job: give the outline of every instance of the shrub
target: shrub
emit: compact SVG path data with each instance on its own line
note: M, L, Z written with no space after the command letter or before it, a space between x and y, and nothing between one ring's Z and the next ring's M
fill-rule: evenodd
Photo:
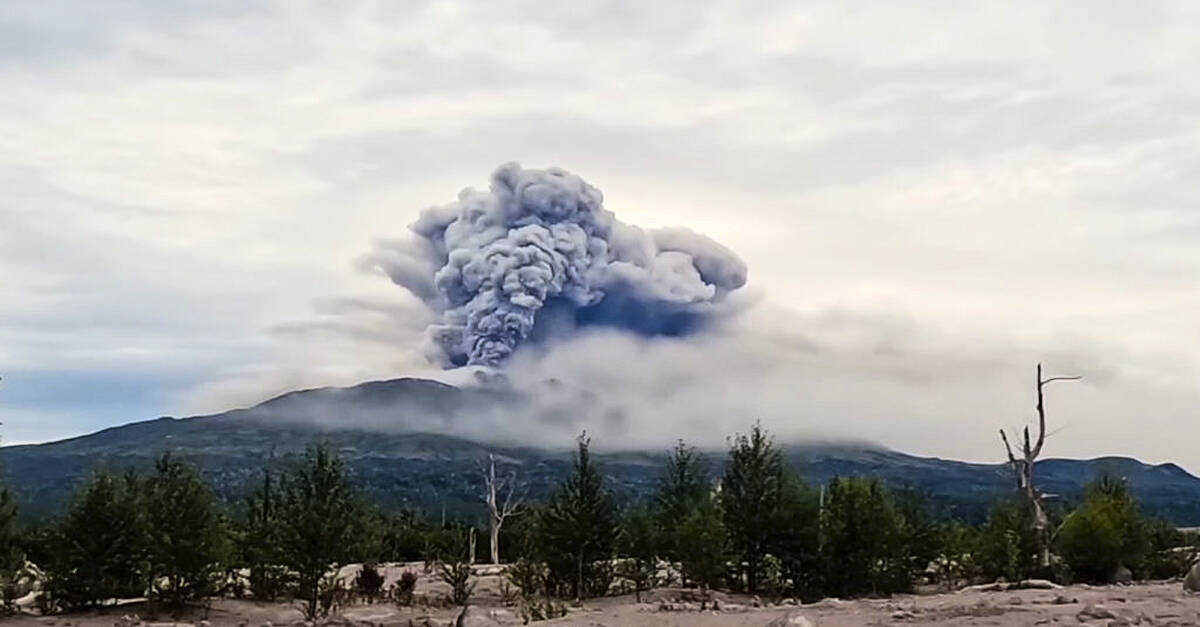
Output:
M1032 577L1038 570L1038 541L1032 529L1032 515L1028 506L1020 501L1006 501L995 504L990 511L988 520L981 531L978 539L976 567L986 579L1005 579L1009 581L1019 581Z
M414 572L410 570L405 570L401 574L398 580L391 586L389 595L393 603L402 606L409 606L413 603L415 587L419 576Z
M1110 582L1118 569L1123 566L1135 572L1141 571L1150 551L1150 540L1146 524L1125 481L1105 476L1087 487L1083 504L1067 517L1060 529L1057 540L1058 549L1076 579L1089 582Z
M358 594L369 602L373 603L377 601L381 594L384 582L384 577L374 564L368 563L363 565L356 577L355 584Z
M443 581L452 588L447 600L454 605L465 606L472 596L476 583L471 581L472 570L470 564L463 561L457 561L452 563L442 563L440 576Z
M546 592L546 567L544 563L539 562L525 558L521 558L505 570L505 577L508 583L515 587L519 595L525 599L532 599L542 595Z

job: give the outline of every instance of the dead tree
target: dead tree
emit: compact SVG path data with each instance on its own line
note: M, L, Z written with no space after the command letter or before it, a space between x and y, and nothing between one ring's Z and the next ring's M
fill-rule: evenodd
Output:
M515 496L516 480L515 473L510 473L508 477L499 479L496 475L496 467L494 455L489 453L488 460L488 466L484 473L484 499L488 509L490 541L490 555L492 564L499 564L499 533L506 519L510 516L520 513L523 498Z
M1035 486L1033 476L1034 466L1043 449L1046 436L1046 417L1044 401L1044 387L1052 382L1080 380L1081 376L1063 376L1043 378L1040 362L1036 369L1036 379L1038 430L1036 441L1032 443L1028 424L1024 427L1021 445L1021 456L1017 457L1004 430L999 430L1002 440L1006 448L1009 464L1014 473L1018 489L1029 507L1033 516L1032 527L1037 542L1039 565L1044 568L1049 566L1049 523L1044 500L1045 495Z

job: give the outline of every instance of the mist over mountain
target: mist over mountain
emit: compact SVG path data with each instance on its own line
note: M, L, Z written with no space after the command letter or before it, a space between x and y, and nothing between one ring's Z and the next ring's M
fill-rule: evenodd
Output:
M499 387L457 387L430 380L405 378L370 382L346 388L324 388L291 392L247 408L191 418L164 418L132 423L57 442L0 448L0 463L28 518L55 514L78 483L97 467L147 469L162 450L174 450L197 463L223 499L236 504L267 463L282 463L317 439L326 438L342 452L360 486L387 508L445 509L452 515L474 517L481 513L479 464L489 451L497 454L502 464L515 471L534 498L544 497L571 466L571 449L562 445L539 445L539 433L496 429L490 439L480 427L492 420L498 427L507 414L531 409L529 394ZM925 493L938 513L979 521L991 503L1010 494L1013 480L1004 466L919 457L860 442L781 443L790 464L813 484L838 476L877 475L893 486ZM1128 478L1146 510L1182 525L1200 525L1200 480L1173 464L1149 465L1122 456L1088 460L1046 459L1037 466L1040 487L1069 501L1078 497L1084 484L1105 471ZM598 459L618 492L628 499L644 498L653 490L667 447L654 445L638 449L597 440ZM725 452L715 447L707 453L718 471ZM550 415L540 418L549 429L570 427Z

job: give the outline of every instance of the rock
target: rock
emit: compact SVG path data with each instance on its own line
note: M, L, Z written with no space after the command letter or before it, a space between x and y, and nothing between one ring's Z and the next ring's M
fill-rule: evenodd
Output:
M1094 604L1087 604L1077 615L1079 622L1085 622L1090 619L1114 619L1118 617L1114 612L1102 605Z
M473 606L466 606L456 619L455 623L455 627L488 627L502 624L484 610Z
M1013 596L1007 601L1011 605L1023 605L1023 599L1018 596Z
M760 608L763 607L763 603L760 597L756 595L751 599L751 605L756 608Z
M1113 582L1119 584L1126 584L1132 582L1133 576L1131 571L1123 565L1119 565L1113 573L1111 577Z
M131 615L123 615L121 618L114 622L114 627L135 627L142 624L142 621L136 613Z
M891 618L898 621L907 620L914 618L916 616L911 612L906 610L898 609L891 613Z
M1197 562L1190 570L1183 583L1184 590L1190 592L1200 592L1200 562Z
M815 627L813 623L799 611L793 610L768 622L765 627Z
M1073 604L1078 603L1078 599L1074 598L1070 598L1062 595L1057 595L1051 602L1051 604L1056 605L1062 605Z

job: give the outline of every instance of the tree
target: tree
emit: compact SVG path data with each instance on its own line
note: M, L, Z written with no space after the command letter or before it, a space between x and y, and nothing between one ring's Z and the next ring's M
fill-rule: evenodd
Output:
M11 611L18 594L18 582L24 565L25 557L21 547L16 523L18 508L7 485L0 484L0 600L3 604L0 611Z
M996 503L989 512L989 517L980 534L976 560L981 573L988 578L995 579L1003 577L1009 581L1018 581L1031 577L1038 568L1038 542L1032 522L1033 518L1029 504L1022 499Z
M729 555L728 536L718 504L713 498L705 498L681 521L676 539L676 550L686 579L698 585L703 593L719 585L726 571Z
M1043 378L1041 363L1036 366L1036 384L1038 428L1037 442L1032 444L1028 425L1024 428L1021 450L1021 457L1016 457L1005 430L1000 430L1000 435L1005 446L1010 466L1014 473L1018 490L1025 500L1032 514L1031 525L1038 548L1038 561L1041 568L1045 569L1050 566L1049 547L1050 543L1049 528L1049 521L1045 506L1045 495L1035 486L1033 475L1035 463L1042 451L1046 436L1046 415L1044 401L1044 387L1052 382L1080 380L1079 376L1063 376Z
M904 547L905 521L897 510L889 493L878 479L865 477L835 478L828 485L821 521L822 556L825 563L824 582L827 593L839 596L850 596L865 593L889 593L903 591L911 586L912 568Z
M693 447L686 445L681 439L670 452L658 483L655 498L655 508L659 526L662 531L661 537L663 553L674 556L674 546L679 526L704 500L708 499L712 490L709 465L706 459Z
M511 473L507 478L497 478L495 456L489 453L487 470L484 474L484 499L488 509L489 533L489 545L491 564L500 564L500 555L499 550L501 529L507 517L519 514L523 499L519 497L514 497L514 492L516 485L516 478L515 473Z
M733 549L740 559L748 592L758 592L759 564L767 552L772 524L777 513L784 477L784 465L782 455L759 423L755 425L749 435L737 434L731 443L728 459L721 482L721 494L722 508Z
M820 588L819 574L820 568L820 510L818 493L810 488L795 474L785 469L781 485L778 503L773 514L766 545L768 554L778 557L783 583L790 582L791 594L797 598L814 599L819 596Z
M188 602L210 596L217 592L228 556L227 527L219 512L212 492L193 467L184 463L167 451L156 462L154 475L145 482L145 510L147 518L148 553L152 586L158 595L166 600L177 615Z
M285 565L297 576L299 593L305 615L310 620L329 610L329 605L321 603L322 582L326 575L337 570L340 566L353 561L359 525L360 509L354 492L349 484L344 463L326 442L308 448L301 463L293 467L282 478L279 508L281 554Z
M1110 583L1118 569L1122 567L1140 571L1151 550L1148 527L1126 482L1110 476L1103 476L1086 488L1084 501L1061 525L1057 540L1059 552L1075 577L1081 580L1094 583Z
M274 602L284 591L288 577L280 551L281 535L282 531L278 515L280 494L270 467L264 469L262 481L246 499L246 518L241 528L240 549L242 563L247 570L250 590L255 599Z
M634 585L636 602L641 602L641 593L654 586L658 569L658 561L660 550L659 534L655 519L649 511L639 508L627 512L618 538L619 552L623 558L619 570L620 575Z
M540 529L549 571L549 582L555 589L569 588L571 597L600 596L606 593L611 580L610 563L617 531L617 509L611 492L604 484L604 479L591 457L589 450L590 441L585 434L580 436L572 474L555 489L542 513Z
M51 559L45 566L47 571L46 591L51 603L66 609L73 609L99 606L104 601L124 596L142 596L146 589L145 521L140 514L142 507L139 501L139 480L131 473L120 479L105 471L99 471L77 491L66 514L53 533Z

